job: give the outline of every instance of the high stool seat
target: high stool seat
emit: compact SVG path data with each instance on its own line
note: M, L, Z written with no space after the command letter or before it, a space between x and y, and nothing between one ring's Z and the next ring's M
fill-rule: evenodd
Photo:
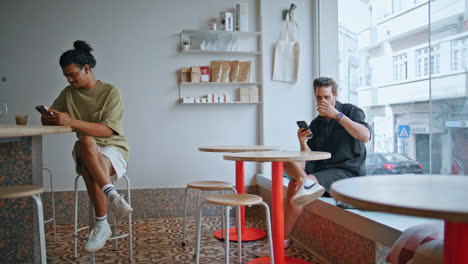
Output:
M39 234L40 256L41 263L47 263L47 262L45 235L44 225L43 212L42 202L39 194L43 193L43 188L40 186L35 186L27 185L24 186L0 187L0 199L11 199L31 196L34 200L36 204L37 213L38 229Z
M195 189L204 190L222 190L229 189L233 188L233 184L229 182L221 181L194 181L196 182L191 182L187 184L187 187Z
M129 237L129 259L131 263L133 259L133 247L132 224L132 214L129 214L128 219L128 225L127 227L117 224L117 221L113 215L110 219L113 221L110 224L112 231L112 236L107 240L111 240L113 249L115 252L117 249L117 240L122 238ZM74 208L75 212L74 217L74 230L73 234L74 240L74 257L77 258L78 257L78 253L77 249L78 239L88 239L84 237L78 235L79 232L84 230L91 229L91 226L86 226L79 228L78 227L78 180L83 177L81 175L77 175L75 179L75 204ZM121 179L125 179L127 192L126 196L128 204L131 206L130 180L127 175L123 175ZM117 227L125 228L127 232L117 235ZM93 205L90 198L89 204L90 214L94 214ZM89 259L92 264L94 261L94 257ZM89 253L93 255L93 252Z
M236 216L238 237L239 263L242 263L242 247L241 232L242 234L241 225L241 206L247 206L260 205L264 207L266 212L267 227L267 231L269 243L270 255L270 263L274 264L273 252L273 248L271 230L270 212L268 206L260 196L249 194L223 194L208 197L198 208L198 212L196 242L196 250L195 252L196 264L199 264L200 252L201 223L202 213L202 207L207 204L211 204L220 205L225 207L225 217L226 221L224 230L225 236L225 263L229 264L229 226L230 211L232 207L236 208L237 218Z
M196 182L191 182L186 185L184 196L184 207L183 224L182 222L183 228L183 232L181 245L186 247L186 228L187 208L187 203L188 191L191 189L198 190L197 194L196 203L197 207L199 205L199 201L200 191L217 191L221 192L228 190L232 191L233 193L237 193L237 192L232 183L223 181L194 181ZM223 217L222 208L221 211L221 228L222 230Z
M218 205L229 206L247 206L261 203L263 201L262 197L256 195L248 194L225 194L223 195L218 195L207 197L206 200L210 203Z

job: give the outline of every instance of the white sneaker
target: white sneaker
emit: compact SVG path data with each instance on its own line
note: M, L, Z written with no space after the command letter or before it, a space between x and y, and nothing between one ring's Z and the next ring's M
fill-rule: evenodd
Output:
M108 223L107 222L104 224L96 225L92 230L90 234L87 242L85 245L84 249L89 252L93 252L103 248L107 240L111 237L112 233L112 232Z
M262 246L263 247L258 248L254 251L254 255L258 258L266 257L270 255L269 247L269 243L267 241L267 243ZM290 241L289 239L285 239L284 242L284 248L285 250L289 248L290 246Z
M132 208L126 201L122 196L118 195L111 201L109 205L112 211L114 216L116 220L122 219L128 216L133 210Z
M296 206L304 206L320 197L324 194L325 190L320 184L308 178L305 178L302 183L300 187L298 192L292 197L292 203Z

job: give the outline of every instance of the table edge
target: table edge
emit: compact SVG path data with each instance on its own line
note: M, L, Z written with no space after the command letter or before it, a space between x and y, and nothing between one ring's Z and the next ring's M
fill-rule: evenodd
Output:
M407 207L397 206L389 204L379 203L375 202L347 196L340 193L335 190L332 185L330 189L330 195L335 199L342 202L350 204L360 209L372 211L376 211L396 214L430 218L442 219L446 221L457 222L461 222L468 223L467 219L466 214L455 212L448 212L436 210L426 209L422 209L411 207ZM445 216L440 216L443 214Z
M228 150L214 149L210 149L206 147L199 147L198 150L202 152L224 153L230 153L249 152L270 151L276 151L280 150L280 147L272 146L267 146L271 148L261 149L250 149L246 150L236 149Z
M223 155L223 159L226 160L237 161L241 161L262 162L276 162L297 161L312 161L323 160L331 158L331 153L326 153L328 154L322 154L322 156L318 157L311 158L303 157L293 157L289 158L275 157L231 157L227 156L230 154Z
M71 127L67 126L36 126L20 127L22 126L5 128L4 132L1 129L2 127L0 126L0 138L10 138L27 137L47 135L54 134L62 134L69 133L73 132Z

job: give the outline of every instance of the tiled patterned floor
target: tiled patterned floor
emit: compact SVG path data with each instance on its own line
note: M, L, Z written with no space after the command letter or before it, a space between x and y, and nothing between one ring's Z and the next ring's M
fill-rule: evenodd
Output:
M195 263L193 258L195 242L194 233L195 222L192 217L188 222L188 243L187 247L182 247L180 242L182 237L182 218L164 218L147 221L137 221L133 222L134 236L133 242L134 254L134 263L151 263L166 264ZM57 240L55 244L51 226L46 227L48 263L89 263L88 254L83 249L84 240L80 242L78 249L79 255L76 260L73 256L73 242L72 235L73 225L58 225L57 230ZM200 263L208 263L213 264L224 263L224 244L214 238L211 233L219 227L219 218L213 217L206 217L203 221L202 251L200 257ZM128 239L122 239L118 244L118 251L112 251L111 243L107 242L106 246L96 253L96 263L131 263L128 259ZM313 264L321 264L320 260L294 244L286 251L287 255L306 260ZM258 241L243 244L243 264L254 258L254 250L262 245L265 241ZM253 218L247 218L247 226L264 228L263 221ZM237 243L231 243L231 263L238 263Z

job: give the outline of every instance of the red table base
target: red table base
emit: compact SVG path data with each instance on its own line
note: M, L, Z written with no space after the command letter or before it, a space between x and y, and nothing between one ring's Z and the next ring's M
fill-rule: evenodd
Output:
M242 230L242 241L245 242L259 240L265 237L266 237L266 232L260 229L244 227ZM230 228L229 236L229 240L233 242L237 242L238 239L237 234L237 228ZM221 230L219 230L214 232L214 237L218 239L222 239L224 236L221 236Z
M285 257L284 262L286 264L310 264L310 263L304 260L299 259L290 257ZM264 258L260 258L254 259L248 262L248 264L269 264L270 262L270 258L268 257L262 257Z

